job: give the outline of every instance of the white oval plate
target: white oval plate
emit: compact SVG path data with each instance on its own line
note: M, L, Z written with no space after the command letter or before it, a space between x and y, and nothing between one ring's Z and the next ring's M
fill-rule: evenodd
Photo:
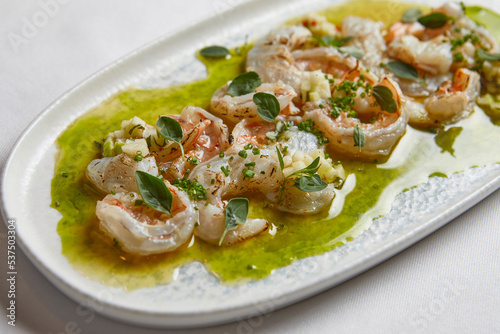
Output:
M22 135L7 161L2 181L2 202L5 221L10 218L16 219L18 242L31 261L52 283L77 302L93 301L96 310L110 317L135 324L162 327L195 327L219 324L275 310L308 297L340 283L391 257L441 227L500 187L500 165L469 170L446 179L434 177L426 184L398 196L389 214L375 221L366 232L353 241L322 255L303 259L276 271L267 278L243 285L229 287L221 284L198 263L193 263L180 269L176 280L170 284L131 291L109 287L88 279L74 269L61 252L61 242L56 228L61 215L50 207L51 199L50 192L56 153L55 140L71 122L114 94L131 86L160 87L201 78L205 75L205 69L194 57L195 51L206 45L217 44L233 46L241 45L247 36L253 40L289 18L336 3L338 1L316 0L255 0L236 7L224 16L203 21L175 35L161 39L135 52L100 71L67 93L41 113ZM443 204L431 199L438 194L445 199Z

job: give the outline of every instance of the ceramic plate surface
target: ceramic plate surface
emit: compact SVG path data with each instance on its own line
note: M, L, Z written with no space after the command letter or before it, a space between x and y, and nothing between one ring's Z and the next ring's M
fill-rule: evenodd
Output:
M57 226L61 214L50 207L51 199L50 192L57 149L54 143L57 137L74 120L116 93L132 86L148 88L164 87L205 77L205 67L193 57L196 50L211 44L234 46L243 44L246 36L251 40L263 35L275 26L292 17L337 3L337 1L315 0L258 0L245 3L218 17L210 18L176 34L161 39L112 64L74 88L41 113L25 132L13 150L4 170L2 186L4 219L15 218L17 225L17 240L25 253L35 265L52 283L77 302L92 300L99 306L95 309L106 315L123 321L150 326L173 327L193 327L219 324L277 309L323 291L352 277L391 257L441 227L500 187L500 165L472 169L448 178L431 178L429 182L397 197L389 214L375 221L367 231L353 241L322 255L306 258L274 271L269 277L255 282L230 287L221 284L199 263L193 263L180 269L175 281L166 285L129 291L109 287L88 279L75 270L61 252L62 248Z

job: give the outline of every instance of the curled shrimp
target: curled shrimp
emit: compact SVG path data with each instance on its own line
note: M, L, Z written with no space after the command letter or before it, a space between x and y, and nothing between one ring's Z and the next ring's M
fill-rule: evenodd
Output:
M154 157L150 156L144 158L140 161L135 160L124 153L123 153L116 156L93 160L87 167L87 178L91 181L95 188L103 193L131 191L137 192L138 190L135 178L135 171L143 171L157 177L159 173Z
M354 69L357 67L357 60L353 57L345 53L341 53L338 49L330 47L317 47L319 48L305 49L301 49L293 51L292 54L294 58L296 67L302 71L311 71L320 70L324 73L334 75L343 75L344 73Z
M474 103L480 92L480 75L476 72L464 68L456 71L453 81L449 81L443 84L434 95L425 101L425 108L430 118L436 122L443 124L453 123L468 116L473 110Z
M480 75L476 72L464 68L456 70L453 81L450 80L443 83L437 91L425 100L423 104L412 101L408 101L407 106L407 110L409 117L409 123L418 126L427 126L444 125L457 122L461 119L465 118L472 112L475 100L479 96L480 88Z
M269 93L275 95L280 105L280 109L282 113L289 114L297 113L299 110L293 105L292 100L297 95L292 87L282 83L280 80L276 83L265 83L256 88L254 93L251 93L240 96L232 96L227 94L227 90L231 82L228 83L214 93L211 101L212 111L234 123L237 123L243 119L258 119L257 107L253 101L253 97L255 93L262 92Z
M329 106L321 108L314 104L306 106L305 119L309 118L313 120L329 140L331 148L340 154L364 158L374 158L388 155L401 136L405 133L408 120L405 104L405 100L399 86L389 78L385 77L378 83L374 75L356 70L341 80L349 86L363 79L374 86L382 86L389 89L397 106L396 112L392 113L382 110L369 90L368 85L359 87L357 91L348 93L353 96L351 112L346 110L339 111L338 116L332 114L332 109L338 107L334 104L338 102L334 99L334 103ZM362 149L355 145L353 136L356 125L360 127L366 137L366 144ZM338 90L333 94L341 101L344 93Z
M412 35L405 35L395 38L388 46L388 54L389 56L413 65L414 67L432 75L438 75L448 73L453 61L453 57L450 44L442 42L443 38L439 36L433 39L426 41L421 41L416 37Z
M253 71L257 72L264 82L273 83L280 81L291 86L297 93L300 92L301 82L301 72L295 65L295 60L292 54L293 50L298 49L306 43L312 36L311 32L306 28L302 26L285 26L273 30L265 37L256 42L255 46L248 52L246 66L248 71Z
M261 193L268 202L279 210L299 214L311 214L323 209L332 201L334 195L333 186L314 193L297 192L292 189L286 189L282 200L278 204L280 190L284 181L276 150L277 145L287 145L290 154L300 149L318 148L316 137L308 132L301 139L295 141L290 138L299 131L285 131L289 141L266 145L265 133L274 126L270 123L250 122L245 120L237 124L233 132L234 142L230 149L226 151L223 158L215 158L196 167L190 174L189 178L197 181L207 189L207 202L203 201L198 204L199 209L200 225L195 230L195 235L211 243L218 243L224 232L224 212L226 204L226 199L251 193ZM245 224L240 225L234 230L229 231L221 242L224 246L250 237L267 229L269 223L266 219L256 218L248 218ZM251 166L252 176L245 173ZM250 143L256 150L244 147ZM241 151L247 152L246 157L242 157Z
M100 222L100 228L118 241L122 248L128 252L141 255L149 255L173 251L186 242L191 237L195 223L198 219L197 212L185 193L172 186L166 181L167 186L173 195L172 216L152 209L143 204L137 205L137 200L141 200L141 196L134 192L124 192L106 196L102 201L97 201L96 214Z
M177 146L170 148L169 154L162 154L161 150L154 152L157 156L160 163L160 169L165 171L164 177L170 180L183 177L186 170L196 164L208 160L222 152L229 146L229 135L227 126L217 117L200 108L191 106L183 109L180 115L176 117L184 131L184 135L182 143L187 159L183 159Z
M378 22L368 19L355 16L348 16L342 20L342 37L347 38L353 38L345 45L355 47L364 51L364 56L360 59L363 65L373 71L377 72L386 49L386 45L382 33L384 26L382 22Z

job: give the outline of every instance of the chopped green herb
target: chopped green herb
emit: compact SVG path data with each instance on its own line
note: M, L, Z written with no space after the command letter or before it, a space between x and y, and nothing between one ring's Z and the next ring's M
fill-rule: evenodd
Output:
M259 155L260 153L260 149L256 148L253 148L252 150L252 154L255 155Z
M134 155L134 160L137 161L142 161L144 157L143 156L141 151L137 151L135 157Z
M223 172L226 177L229 176L229 172L227 168L223 166L220 167L222 172ZM227 167L229 167L228 165Z
M224 152L220 152L219 154L219 158L224 158L225 154Z
M253 178L255 176L255 172L249 169L244 169L243 172L244 178Z
M199 164L199 160L196 158L190 156L187 158L187 162L192 165L195 166Z
M247 158L247 154L246 150L242 150L238 152L238 155L243 158Z
M177 188L186 192L191 200L200 200L207 199L207 192L205 188L200 184L199 184L197 178L193 181L190 180L185 177L181 179L177 178L172 184L177 187Z

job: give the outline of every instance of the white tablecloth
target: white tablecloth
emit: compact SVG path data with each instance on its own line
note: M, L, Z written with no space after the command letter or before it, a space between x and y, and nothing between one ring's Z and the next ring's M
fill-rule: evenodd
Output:
M402 253L347 282L302 302L259 318L201 330L185 331L191 333L336 333L352 332L367 333L500 333L500 191L497 192L438 231ZM219 15L222 10L230 10L239 0L219 0L213 1L191 0L176 1L170 0L109 0L105 1L91 0L0 0L0 160L3 164L17 138L38 113L67 90L107 64L152 40L165 34L183 27L202 17ZM77 313L77 304L65 296L43 277L22 253L17 253L18 270L16 296L17 313L16 327L8 326L6 314L8 286L5 278L0 280L0 298L1 304L0 333L169 333L129 326L98 315ZM0 224L1 268L7 273L6 227ZM492 143L492 149L499 150L498 143Z

